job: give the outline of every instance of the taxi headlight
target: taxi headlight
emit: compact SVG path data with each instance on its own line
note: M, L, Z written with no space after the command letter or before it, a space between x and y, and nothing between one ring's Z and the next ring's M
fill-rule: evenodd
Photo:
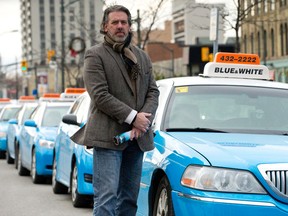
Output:
M5 138L7 134L5 133L7 132L0 132L0 138Z
M46 140L41 139L40 141L39 139L39 144L41 147L52 148L54 147L54 142Z
M196 189L220 192L226 192L247 193L266 194L265 190L262 187L251 173L246 171L229 169L211 167L199 166L188 166L185 171L182 177L181 182L182 185Z

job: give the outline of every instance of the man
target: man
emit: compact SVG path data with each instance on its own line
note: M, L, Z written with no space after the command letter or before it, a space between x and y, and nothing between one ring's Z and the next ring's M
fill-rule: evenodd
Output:
M83 144L94 148L93 174L94 204L93 215L96 216L130 216L135 215L137 210L137 200L139 191L142 167L143 152L154 149L153 138L153 132L150 128L155 113L158 105L158 99L159 93L152 72L152 65L148 56L145 52L131 44L130 44L132 36L131 27L132 22L131 15L128 9L120 5L115 5L105 9L100 31L104 36L104 42L93 47L88 50L85 55L84 78L85 85L91 98L91 104L89 116L87 123L84 128L73 136L73 140L77 143ZM113 141L114 136L131 130L130 140L117 146Z

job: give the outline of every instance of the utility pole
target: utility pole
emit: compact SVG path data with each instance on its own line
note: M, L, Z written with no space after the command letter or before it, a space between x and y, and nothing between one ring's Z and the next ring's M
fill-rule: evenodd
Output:
M140 12L138 8L137 13L137 19L135 20L137 24L137 39L138 41L137 45L140 49L141 47L141 36L140 25L141 23Z
M64 30L64 0L61 0L61 43L62 47L61 56L61 74L62 80L61 84L62 88L62 92L64 92L65 88L65 47Z
M17 61L18 63L17 58L16 56L16 65L15 63L16 67L15 69L16 77L16 99L20 98L19 97L19 91L18 76L18 65Z

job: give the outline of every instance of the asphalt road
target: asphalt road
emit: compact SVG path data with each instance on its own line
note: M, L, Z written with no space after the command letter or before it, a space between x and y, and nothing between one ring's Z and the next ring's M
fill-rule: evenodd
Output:
M3 216L92 216L92 208L77 208L73 207L71 200L70 194L59 195L53 194L51 183L41 184L33 184L30 176L19 176L14 166L6 163L6 160L1 159L0 162L0 215Z

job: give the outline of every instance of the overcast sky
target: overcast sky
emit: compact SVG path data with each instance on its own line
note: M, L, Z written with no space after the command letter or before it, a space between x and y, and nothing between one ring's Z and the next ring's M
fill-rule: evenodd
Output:
M18 61L22 60L21 59L21 50L20 15L20 0L0 0L0 53L2 60L2 65L13 63L17 60ZM19 32L11 32L17 30Z

